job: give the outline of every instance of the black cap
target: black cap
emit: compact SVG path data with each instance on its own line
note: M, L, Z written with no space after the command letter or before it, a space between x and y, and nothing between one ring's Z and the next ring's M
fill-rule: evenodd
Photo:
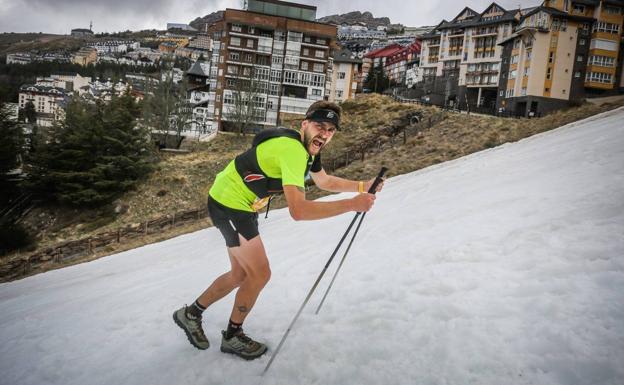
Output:
M339 127L340 118L339 114L332 110L328 109L320 109L307 113L305 119L307 120L321 122L332 122L338 130Z

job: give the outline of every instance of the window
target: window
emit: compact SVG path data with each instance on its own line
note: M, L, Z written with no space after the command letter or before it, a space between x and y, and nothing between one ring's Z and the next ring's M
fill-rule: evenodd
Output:
M220 94L216 94L216 102L220 102L221 100L221 96Z
M315 57L318 58L325 58L325 54L323 50L316 50L315 53Z
M617 51L617 49L618 43L614 41L609 40L597 39L591 39L590 49L600 49L612 51Z
M313 67L313 71L316 72L323 72L324 70L324 65L321 63L314 63Z
M238 68L237 66L229 65L227 67L227 73L230 74L234 75L238 74Z
M603 22L602 21L594 24L593 28L593 32L604 32L613 34L617 34L619 33L620 25L611 23Z
M251 68L249 67L243 67L243 71L242 72L243 76L248 76L246 77L250 76L251 72Z
M242 25L238 24L232 24L231 30L234 32L242 32Z
M311 43L311 37L309 36L305 36L303 41L307 43Z
M253 62L253 54L247 53L246 53L244 57L246 59L244 59L245 61L250 63Z
M615 58L611 57L604 56L598 55L591 55L589 59L588 64L593 65L607 67L614 67L615 63Z
M546 93L550 93L550 88L545 88L544 91Z
M303 48L303 53L302 51L303 56L310 56L309 50L310 51L308 48Z
M577 55L577 62L583 62L584 60L584 56L582 55Z
M325 76L323 75L312 75L311 85L314 86L320 87L324 86L325 78Z
M272 64L274 65L278 65L283 63L283 57L274 55L272 57Z
M514 90L513 88L511 89L507 89L506 92L506 96L507 98L515 96L514 95Z
M553 68L549 67L547 69L546 75L546 79L551 79L552 77L552 69Z
M565 19L561 21L561 26L560 30L565 32L567 29L567 19L566 21Z
M607 14L618 15L621 13L621 8L612 6L604 5L604 10Z
M254 40L252 39L248 39L246 43L247 48L254 48Z
M575 72L574 77L576 78L580 78L581 74L581 73L582 72L579 71Z
M301 70L307 71L309 68L309 63L304 61L301 61Z
M573 4L573 13L584 14L585 12L585 5L578 4L574 3L576 4Z
M343 92L342 90L336 90L336 97L338 98L342 98Z
M255 34L255 27L248 27L248 33L251 34Z
M511 62L509 63L514 64L518 63L518 55L513 55L511 58Z
M235 61L239 61L240 59L240 54L237 52L230 52L229 55L229 59Z
M297 42L302 42L302 38L303 34L300 32L288 31L288 41Z
M526 54L526 59L529 60L530 60L532 55L532 51L527 51Z
M524 88L521 88L521 94L519 95L523 96L526 96L527 92L527 88L526 87L522 87Z
M609 84L612 83L612 74L597 72L589 72L587 73L586 74L586 81L593 82L605 83Z
M553 63L554 59L554 53L552 50L549 54L548 64L549 63Z
M281 71L277 70L271 70L270 75L270 81L276 82L280 82L281 80Z
M509 73L509 79L513 79L516 78L517 72L516 70L511 70Z
M238 37L230 37L230 45L236 46L240 46L241 42L240 38Z
M320 89L312 89L312 95L315 96L322 96L322 90Z
M263 68L255 67L254 70L254 75L257 79L264 80L269 80L270 73L270 69L268 68Z
M317 38L316 41L317 44L320 45L325 45L327 44L327 40L323 38Z
M337 74L337 78L340 79L345 79L346 75L346 73L344 72L338 72Z
M530 67L526 67L525 69L524 67L524 75L525 77L529 76L530 72Z
M586 44L586 40L584 39L579 39L579 45L581 45L581 46Z
M224 63L224 57L225 56L221 55L219 57L219 63Z

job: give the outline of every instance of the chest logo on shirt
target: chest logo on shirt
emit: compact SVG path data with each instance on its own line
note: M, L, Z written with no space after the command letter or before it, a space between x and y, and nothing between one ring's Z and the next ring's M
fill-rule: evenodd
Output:
M264 179L265 179L265 176L261 174L250 174L246 176L245 175L244 180L247 184L248 183L259 180Z

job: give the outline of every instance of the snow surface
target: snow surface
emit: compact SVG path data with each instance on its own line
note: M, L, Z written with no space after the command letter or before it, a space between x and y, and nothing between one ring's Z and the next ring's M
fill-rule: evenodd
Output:
M388 180L374 207L367 217L320 315L313 314L342 254L336 258L267 374L261 376L269 356L249 362L219 352L220 330L226 326L234 295L230 295L204 312L204 328L213 346L205 352L192 348L181 330L172 322L172 311L191 301L228 266L223 240L216 229L207 229L95 261L0 285L0 384L341 384L623 384L624 373L624 109L619 109L537 136ZM245 325L247 332L274 348L354 215L350 214L321 221L294 222L285 210L274 210L260 228L271 260L273 275Z

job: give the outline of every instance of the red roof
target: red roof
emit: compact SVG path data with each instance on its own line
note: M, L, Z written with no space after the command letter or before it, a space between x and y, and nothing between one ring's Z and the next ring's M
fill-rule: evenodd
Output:
M366 54L365 57L373 59L376 58L388 57L403 49L401 45L394 43L385 47L374 50Z
M387 65L391 64L405 60L411 59L410 56L411 55L420 53L421 45L420 41L416 40L416 41L408 46L402 48L391 55L390 55Z

